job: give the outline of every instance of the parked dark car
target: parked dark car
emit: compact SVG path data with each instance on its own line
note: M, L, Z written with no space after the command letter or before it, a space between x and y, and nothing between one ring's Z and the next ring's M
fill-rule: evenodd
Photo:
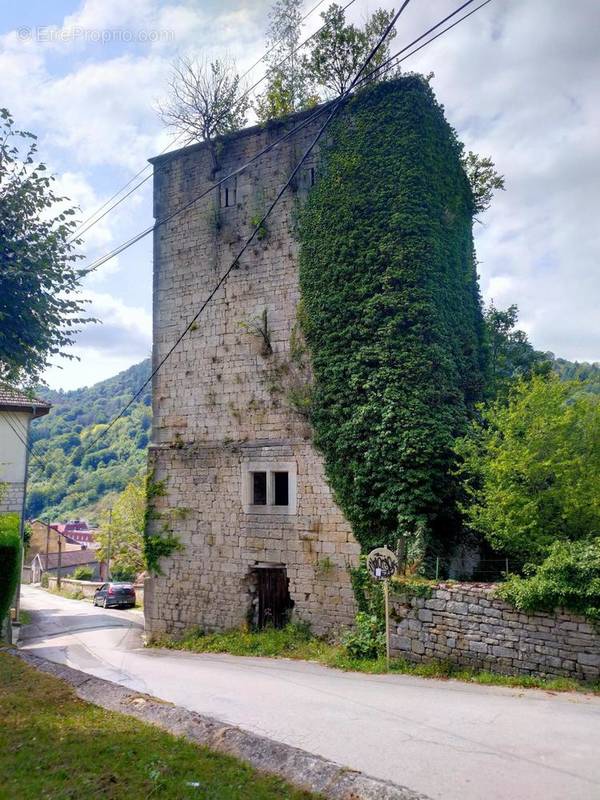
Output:
M110 582L104 584L96 590L93 600L93 604L104 608L113 607L135 607L136 595L132 584L128 583L118 583Z

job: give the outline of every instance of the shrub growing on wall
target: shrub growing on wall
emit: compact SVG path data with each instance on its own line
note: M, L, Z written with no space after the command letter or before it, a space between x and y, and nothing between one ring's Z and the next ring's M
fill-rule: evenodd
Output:
M453 438L464 429L469 411L482 392L482 347L483 325L472 240L473 197L460 161L461 148L427 82L416 75L374 86L355 97L321 151L319 178L299 216L301 290L304 310L303 322L315 376L312 418L317 446L323 451L330 486L364 550L383 544L394 546L399 534L409 534L409 555L419 558L431 542L448 542L458 528L454 480L450 474Z
M14 513L0 514L0 629L10 609L15 593L21 561L21 549L19 515Z

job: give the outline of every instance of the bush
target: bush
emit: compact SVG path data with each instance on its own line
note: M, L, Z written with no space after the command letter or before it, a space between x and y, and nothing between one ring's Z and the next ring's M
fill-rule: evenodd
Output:
M561 607L584 615L591 619L600 620L600 536L587 541L563 542L555 542L550 549L549 555L540 565L528 567L528 577L511 576L499 591L499 596L511 603L520 610L525 611L543 610L550 611Z
M93 577L93 571L90 567L84 566L80 566L75 569L72 576L76 580L87 581L91 581Z
M20 519L18 514L14 513L0 514L0 627L9 612L15 593L21 561Z
M343 635L342 643L349 655L356 658L375 659L385 651L385 634L380 620L377 615L370 615L364 612L358 612L355 621L355 627Z
M136 579L137 571L133 568L122 567L111 570L111 576L112 580L119 582L132 582Z
M473 424L468 435L458 441L456 446L463 463L462 473L471 502L466 511L471 528L483 534L494 548L524 561L541 564L556 541L585 541L597 535L600 530L600 448L597 443L600 426L600 397L587 391L581 382L561 382L556 378L536 377L529 381L520 381L512 390L507 403L498 401L483 410L481 422Z

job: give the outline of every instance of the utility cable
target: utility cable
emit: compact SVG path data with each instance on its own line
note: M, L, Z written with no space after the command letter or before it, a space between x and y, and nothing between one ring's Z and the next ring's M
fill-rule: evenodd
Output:
M68 242L70 244L80 238L152 177L154 173L149 174L135 185L129 191L102 214L97 216L103 209L151 166L147 164L136 173L128 182L115 193L95 212L83 221ZM280 67L325 28L325 23L286 56L267 70L263 76L240 95L240 100L245 98L256 88L274 71ZM260 58L239 78L240 82L245 77L281 43L281 39L274 43L268 51ZM158 155L161 155L168 151L175 143L181 139L185 132L181 131ZM319 0L299 22L303 23L325 0ZM196 137L191 135L184 143L183 147L192 143ZM357 0L349 0L342 10L345 10ZM168 165L166 161L159 169L163 169ZM174 151L174 155L178 152L179 148Z
M400 16L408 5L411 0L405 0L383 32L377 43L370 52L347 89L335 102L327 118L294 168L286 181L229 266L183 331L152 371L148 378L119 413L99 435L90 443L86 449L90 449L98 440L102 436L107 433L126 412L139 396L170 357L200 316L232 272L237 266L241 257L250 245L285 192L289 187L303 164L321 138L330 123L359 80L365 70L393 28Z

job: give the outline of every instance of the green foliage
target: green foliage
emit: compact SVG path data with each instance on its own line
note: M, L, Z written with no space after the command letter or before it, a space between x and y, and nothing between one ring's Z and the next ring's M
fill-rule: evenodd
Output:
M112 513L105 512L96 538L100 546L98 553L100 560L107 560L110 546L110 558L111 576L116 579L116 575L134 576L145 568L143 535L146 516L146 483L144 475L138 475L118 496L112 507Z
M490 157L483 157L470 151L462 154L462 162L473 192L476 212L481 213L488 209L495 192L505 188L503 176L496 172L494 163Z
M518 321L518 307L513 304L505 310L498 310L492 302L485 311L484 315L488 356L488 372L486 384L486 393L489 398L506 398L511 387L518 378L528 378L534 374L547 374L551 367L547 354L535 350L530 343L525 332L515 328Z
M352 658L373 659L385 652L385 630L382 631L381 623L376 615L370 615L363 612L358 612L355 619L354 627L346 632L342 638L342 644Z
M304 57L302 61L307 80L314 84L328 96L342 95L349 87L359 69L390 23L394 15L394 11L377 10L369 18L362 29L346 22L344 9L336 4L331 4L326 11L321 14L323 25L312 40L310 54ZM389 46L396 33L393 28L385 41L379 48L369 65L369 72L389 58Z
M409 597L416 597L428 599L432 596L433 590L437 584L435 581L415 576L401 576L394 577L390 583L390 591L398 594L405 595Z
M186 634L182 640L176 642L170 639L158 640L156 644L177 649L190 650L194 652L228 653L240 656L258 656L271 657L282 656L293 657L293 653L304 650L305 646L312 640L309 627L301 623L289 623L281 628L274 628L270 627L259 631L244 629L237 629L221 632L206 634L200 630L194 630Z
M161 574L160 559L168 556L182 547L181 543L169 528L168 524L164 523L159 531L150 530L153 521L159 521L164 517L156 508L156 500L166 495L165 481L155 481L153 471L146 477L145 492L146 498L144 514L143 537L143 549L146 566L149 572L156 574Z
M90 567L84 566L78 566L74 571L72 575L73 579L77 580L86 581L91 581L93 576L93 571Z
M87 517L91 522L99 522L102 505L106 506L145 466L151 424L150 389L146 390L119 421L86 452L86 448L138 390L149 374L150 363L146 360L111 378L91 386L67 392L36 389L37 394L52 403L51 413L35 422L31 429L32 441L43 467L36 458L31 460L27 505L27 517L69 518L75 515Z
M450 474L453 438L464 431L470 410L482 394L483 328L471 233L473 199L460 159L460 147L426 81L412 76L372 86L352 99L350 113L338 121L328 143L323 146L320 178L299 215L300 280L303 303L303 324L315 378L311 415L316 443L324 455L328 480L364 551L383 544L394 547L399 535L407 534L409 559L421 557L432 538L447 542L460 529L455 506L456 482Z
M510 576L498 591L499 596L511 603L520 610L528 612L537 610L551 611L557 608L565 608L584 615L593 620L600 621L600 537L596 536L588 540L576 541L556 541L550 546L548 555L541 564L528 567L526 577Z
M10 609L15 593L21 561L20 517L15 513L0 514L0 629L2 628L2 624Z
M86 319L82 316L84 303L76 297L80 282L87 271L74 266L80 257L74 251L79 241L73 242L75 210L66 206L67 198L57 196L53 190L54 177L46 175L46 165L37 161L36 135L15 128L13 119L7 109L0 107L0 264L0 380L12 383L33 381L49 363L49 359L59 353L68 358L74 358L65 350Z
M267 37L268 52L265 61L268 67L266 89L258 98L255 108L258 120L264 122L314 105L318 100L310 94L309 86L301 57L294 52L298 47L300 41L302 13L302 0L275 0L269 14L269 27Z
M598 534L600 527L600 396L582 391L578 382L560 382L558 378L537 376L528 381L518 382L505 402L498 400L482 411L482 417L455 446L463 464L460 470L470 502L465 512L472 528L484 534L493 547L506 553L539 564L547 554L555 541L588 539Z

